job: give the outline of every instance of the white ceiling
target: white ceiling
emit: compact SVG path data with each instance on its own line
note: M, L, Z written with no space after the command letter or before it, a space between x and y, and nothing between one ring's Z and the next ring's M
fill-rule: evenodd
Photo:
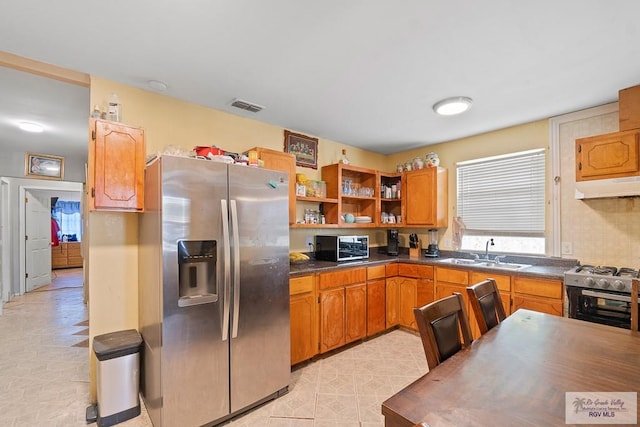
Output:
M524 123L615 101L619 89L640 84L640 3L636 0L542 0L525 2L509 0L322 0L188 0L86 1L4 0L0 12L0 50L146 89L148 80L155 79L168 83L167 95L259 120L292 130L383 153L392 153ZM471 111L456 117L437 117L431 106L443 97L466 95L475 100ZM267 107L255 115L228 106L235 97ZM83 103L81 120L86 129L88 103ZM0 82L11 79L2 71Z

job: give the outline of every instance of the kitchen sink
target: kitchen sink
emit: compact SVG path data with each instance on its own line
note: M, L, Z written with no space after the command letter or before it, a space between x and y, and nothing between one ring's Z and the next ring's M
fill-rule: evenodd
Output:
M502 262L489 261L483 260L479 260L456 258L444 258L446 259L437 260L437 262L441 263L457 265L465 265L481 267L486 267L496 269L501 269L514 271L523 269L532 266L527 264L522 264Z
M509 263L501 262L497 263L492 261L480 261L477 265L498 269L514 270L518 270L526 268L532 265L525 264Z
M437 262L450 264L463 265L478 265L479 261L474 260L470 259L454 258L447 258L445 259L441 259L437 260Z

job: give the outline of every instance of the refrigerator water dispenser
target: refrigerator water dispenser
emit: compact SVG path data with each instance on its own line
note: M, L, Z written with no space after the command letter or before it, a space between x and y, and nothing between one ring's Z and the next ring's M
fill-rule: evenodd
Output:
M216 281L216 271L217 249L215 240L204 240L200 241L190 240L178 240L179 290L178 306L182 307L194 305L214 302L218 301Z

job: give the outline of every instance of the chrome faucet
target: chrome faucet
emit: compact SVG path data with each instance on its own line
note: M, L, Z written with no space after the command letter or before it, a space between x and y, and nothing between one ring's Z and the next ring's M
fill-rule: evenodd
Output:
M489 245L494 246L494 239L492 238L486 242L485 251L485 260L489 261Z

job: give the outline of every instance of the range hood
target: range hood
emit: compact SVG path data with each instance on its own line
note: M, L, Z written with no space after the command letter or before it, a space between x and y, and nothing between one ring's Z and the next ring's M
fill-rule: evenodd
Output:
M625 197L640 196L640 176L604 179L575 182L575 198L583 200L585 199L604 198Z

